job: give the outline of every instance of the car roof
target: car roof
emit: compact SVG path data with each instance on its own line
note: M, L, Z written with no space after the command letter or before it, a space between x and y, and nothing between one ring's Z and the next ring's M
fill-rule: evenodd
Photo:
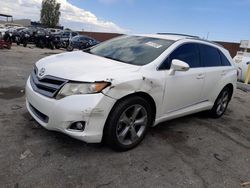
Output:
M199 38L201 37L189 35L184 34L170 33L160 33L156 34L140 34L135 36L141 36L155 38L169 40L176 41L185 39L189 39L193 40L192 39L199 42L212 45L220 48L221 49L226 49L221 45L220 44L207 40Z

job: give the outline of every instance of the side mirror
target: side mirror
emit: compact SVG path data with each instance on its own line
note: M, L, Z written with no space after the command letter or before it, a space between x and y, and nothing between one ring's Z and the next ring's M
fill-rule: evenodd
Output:
M190 67L189 66L188 64L183 61L175 59L173 60L172 61L170 69L170 75L174 75L176 71L188 71Z

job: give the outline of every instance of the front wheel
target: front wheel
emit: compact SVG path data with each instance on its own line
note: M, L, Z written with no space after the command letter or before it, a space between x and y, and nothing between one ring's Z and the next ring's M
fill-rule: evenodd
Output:
M150 105L147 101L140 97L135 96L133 97L127 98L121 101L115 105L110 114L107 120L104 132L104 139L109 146L115 150L124 151L131 149L138 145L143 139L145 135L148 128L152 122L152 111Z
M58 44L56 44L55 47L56 49L60 49L60 45Z
M210 113L212 117L217 118L221 117L225 112L227 108L230 101L231 96L231 92L229 88L227 87L223 89L217 98L212 109L211 109Z
M25 41L24 40L23 47L27 47L27 42Z
M68 45L66 49L68 51L73 51L74 49L75 48L71 45Z

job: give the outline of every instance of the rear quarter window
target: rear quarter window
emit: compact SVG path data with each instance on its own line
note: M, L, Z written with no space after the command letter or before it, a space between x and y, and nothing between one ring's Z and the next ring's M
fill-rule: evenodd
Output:
M202 44L199 44L201 60L204 67L211 67L222 66L221 59L221 57L218 49L214 47Z

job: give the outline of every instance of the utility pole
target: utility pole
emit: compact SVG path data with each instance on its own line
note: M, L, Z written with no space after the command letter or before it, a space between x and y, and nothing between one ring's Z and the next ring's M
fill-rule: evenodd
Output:
M208 40L210 33L209 31L207 34L206 40L207 39Z

